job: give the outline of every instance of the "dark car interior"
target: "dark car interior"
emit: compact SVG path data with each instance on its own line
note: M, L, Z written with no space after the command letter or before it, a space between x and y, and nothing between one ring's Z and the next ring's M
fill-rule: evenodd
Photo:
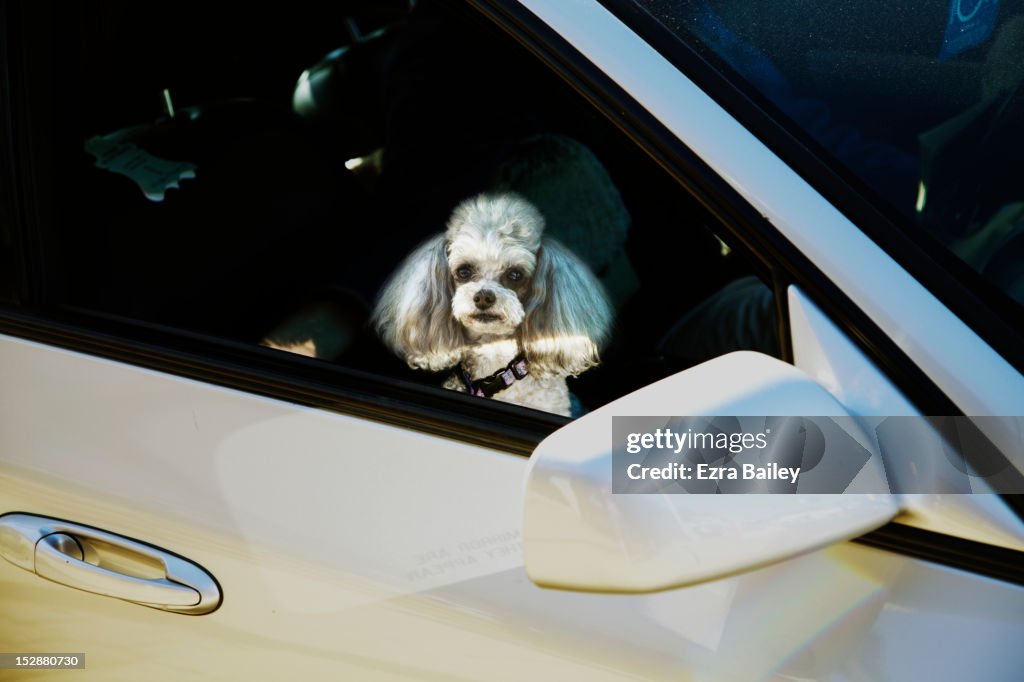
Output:
M52 201L40 219L49 266L44 283L46 304L254 344L309 326L328 329L330 363L436 386L440 377L409 369L385 349L367 323L374 299L386 278L413 247L441 229L455 204L534 163L531 178L555 178L536 191L559 197L590 192L597 201L562 202L568 247L585 250L617 307L615 327L603 366L572 381L572 391L590 409L707 357L677 342L686 313L730 282L759 272L758 261L729 239L711 215L596 109L528 51L466 2L297 2L269 11L250 5L183 2L170 6L117 2L22 5L26 25L38 27L28 51L33 123L49 146L37 153ZM751 347L778 353L771 289L762 304L770 341L737 335L722 350ZM554 147L575 149L577 160L552 172L541 152Z
M638 0L658 21L747 88L747 94L841 176L844 182L882 211L896 229L905 231L959 282L967 282L992 311L1018 329L1024 321L1024 204L1019 171L1024 155L1024 2L927 2L923 0L886 4L832 0Z

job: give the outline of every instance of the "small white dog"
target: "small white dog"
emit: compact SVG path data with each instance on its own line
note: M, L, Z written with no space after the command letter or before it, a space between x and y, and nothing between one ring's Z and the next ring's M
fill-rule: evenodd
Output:
M552 238L543 236L544 220L537 208L516 194L484 194L463 202L453 212L446 230L419 246L402 264L384 287L372 318L383 341L413 368L437 371L455 368L444 387L551 412L570 416L570 399L566 379L599 364L599 351L609 335L612 312L601 284L581 260Z

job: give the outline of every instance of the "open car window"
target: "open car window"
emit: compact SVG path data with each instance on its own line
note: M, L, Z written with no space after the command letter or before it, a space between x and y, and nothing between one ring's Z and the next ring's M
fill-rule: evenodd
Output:
M489 20L463 2L292 4L284 17L243 9L181 5L170 15L136 5L40 5L26 10L36 31L24 47L40 65L29 74L39 95L24 103L37 122L39 202L49 208L39 217L46 287L32 305L46 314L126 323L261 346L313 357L345 369L424 386L441 386L459 367L410 368L411 360L388 348L370 319L381 289L418 245L444 231L455 206L480 193L516 193L543 213L546 235L554 237L588 269L606 292L614 316L600 366L568 379L577 415L662 377L731 350L752 349L780 356L776 304L765 262L722 238L726 233L714 218L576 92Z

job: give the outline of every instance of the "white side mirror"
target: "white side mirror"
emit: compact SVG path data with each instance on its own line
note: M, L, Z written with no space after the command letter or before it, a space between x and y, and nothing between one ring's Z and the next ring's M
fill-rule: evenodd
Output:
M643 388L577 420L544 439L532 455L526 481L523 532L525 564L528 575L537 585L566 589L609 592L649 592L709 580L752 569L857 536L887 523L899 509L889 494L612 494L613 416L697 415L762 416L850 416L831 394L795 367L759 353L739 352L723 356ZM885 476L878 457L872 457L868 464L879 475ZM857 439L872 450L870 438Z

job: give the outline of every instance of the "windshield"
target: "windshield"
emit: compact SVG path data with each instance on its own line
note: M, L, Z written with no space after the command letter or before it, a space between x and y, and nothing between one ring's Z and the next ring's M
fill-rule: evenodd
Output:
M838 166L868 198L916 235L927 234L1019 306L1024 304L1024 44L1024 0L909 0L883 3L852 0L637 0L657 21L718 66L740 77L744 86L769 102L777 119L804 137L834 166Z

